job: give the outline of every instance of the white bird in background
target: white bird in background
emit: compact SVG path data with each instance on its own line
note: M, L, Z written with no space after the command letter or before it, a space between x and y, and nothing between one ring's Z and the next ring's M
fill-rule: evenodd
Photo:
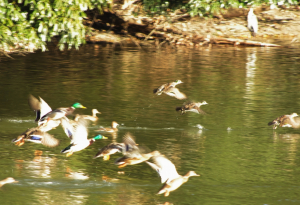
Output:
M253 8L249 8L251 9L249 10L247 18L248 26L247 26L248 28L251 32L253 36L256 36L258 29L258 21L256 16L253 11Z

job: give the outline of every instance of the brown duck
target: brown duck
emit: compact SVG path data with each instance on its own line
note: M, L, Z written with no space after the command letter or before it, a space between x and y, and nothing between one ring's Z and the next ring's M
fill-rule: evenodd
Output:
M153 90L153 93L157 95L161 95L163 93L181 100L184 99L186 99L186 95L184 93L180 92L178 88L174 87L178 84L184 83L180 80L176 80L175 82L172 82L161 85L160 87Z
M153 169L157 171L161 178L161 183L165 183L164 184L157 194L163 194L164 192L164 196L169 196L170 192L175 190L188 181L189 177L194 176L200 176L193 171L189 171L186 175L182 176L178 174L175 165L169 160L163 156L161 155L157 155L159 156L154 156L153 159L155 163L153 163L146 161L146 163L150 165Z
M200 106L209 104L205 101L202 102L200 103L201 102L194 103L196 102L185 103L180 107L176 107L176 111L181 111L181 115L182 115L188 111L193 112L200 114L206 114L202 109L201 111Z
M300 122L299 118L295 118L299 116L298 115L297 113L293 113L290 115L283 115L268 123L269 126L273 125L273 129L276 129L278 125L280 127L285 127L300 128Z

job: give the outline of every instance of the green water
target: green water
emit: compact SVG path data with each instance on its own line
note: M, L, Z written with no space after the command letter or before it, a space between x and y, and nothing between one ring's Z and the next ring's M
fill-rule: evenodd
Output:
M299 113L300 95L300 50L289 48L205 48L200 50L172 49L164 50L104 47L97 45L88 45L77 51L54 51L17 56L12 59L1 59L0 64L0 180L11 176L20 182L6 185L0 188L1 204L159 204L230 204L300 204L300 171L299 148L300 130L282 128L274 131L267 126L268 122L283 114ZM120 125L117 135L105 134L109 139L96 141L92 146L67 158L59 152L68 145L69 141L60 127L49 132L62 142L55 148L49 148L28 142L19 148L10 142L29 127L35 127L35 113L28 107L27 98L29 93L41 97L53 108L69 106L78 101L89 109L76 111L81 114L90 114L92 108L96 108L102 113L97 124L89 126L89 137L95 136L99 127L109 127L112 121L117 121ZM146 146L151 150L158 150L172 161L181 175L192 169L202 176L194 177L168 197L156 194L161 186L159 177L146 163L130 166L120 169L112 162L122 154L112 155L110 162L92 158L100 148L113 141L121 142L123 135L128 132L134 135L138 144ZM181 115L174 110L185 102L166 95L157 96L152 93L153 89L167 82L171 82L177 79L181 79L184 83L177 86L190 100L199 101L205 100L208 104L201 107L208 115L192 113ZM200 130L196 126L200 124L206 129Z

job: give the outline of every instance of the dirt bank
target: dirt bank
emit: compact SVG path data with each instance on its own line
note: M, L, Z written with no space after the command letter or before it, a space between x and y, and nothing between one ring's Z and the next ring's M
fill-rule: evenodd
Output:
M256 37L252 37L247 27L247 17L248 9L231 9L220 15L214 18L207 18L191 17L183 11L177 11L173 13L168 17L160 16L156 17L138 16L136 17L131 15L131 11L135 9L133 4L131 8L107 11L102 15L96 15L92 12L89 13L89 20L86 21L86 25L92 26L93 30L92 35L87 36L88 42L96 43L99 42L118 43L127 42L136 44L138 46L142 46L146 44L154 44L159 47L165 44L174 45L182 45L195 47L216 44L247 45L252 46L274 46L276 39L287 39L291 44L299 42L300 38L300 12L298 8L290 9L282 9L278 8L270 10L269 8L264 9L262 8L255 9L254 13L257 15L259 27L258 33ZM274 44L265 44L270 42Z

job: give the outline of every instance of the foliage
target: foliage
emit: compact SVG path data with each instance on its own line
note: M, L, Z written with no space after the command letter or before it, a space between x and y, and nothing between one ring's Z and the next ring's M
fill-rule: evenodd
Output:
M107 7L111 4L112 0L0 0L0 50L9 52L12 48L23 49L31 51L38 49L46 50L46 42L49 42L53 36L59 37L59 48L64 49L66 45L69 49L73 47L78 48L81 44L85 43L85 37L87 28L83 25L83 18L86 17L86 10L98 9L101 14L102 8ZM226 9L232 7L238 7L255 6L263 4L270 5L286 5L299 4L298 0L188 0L184 1L180 0L165 1L161 0L142 0L145 13L152 15L166 15L172 10L183 8L193 16L207 16L219 13L222 9Z
M154 15L167 15L168 11L173 10L180 8L184 8L184 6L188 1L185 4L184 1L178 0L167 1L159 0L143 0L143 6L145 11L149 14L153 16Z
M85 11L88 9L98 8L101 12L102 8L108 5L108 0L17 0L0 0L0 50L8 51L12 48L19 48L29 50L41 49L46 51L46 42L51 40L53 36L60 36L59 47L63 50L66 44L69 48L73 47L78 48L81 44L85 42L85 37L86 29L82 22L83 18L86 16Z
M189 12L191 16L199 15L200 16L205 16L220 13L221 9L236 8L243 8L249 6L258 6L263 4L270 5L285 5L287 6L292 5L296 5L299 3L298 0L190 0L190 1L187 6Z

